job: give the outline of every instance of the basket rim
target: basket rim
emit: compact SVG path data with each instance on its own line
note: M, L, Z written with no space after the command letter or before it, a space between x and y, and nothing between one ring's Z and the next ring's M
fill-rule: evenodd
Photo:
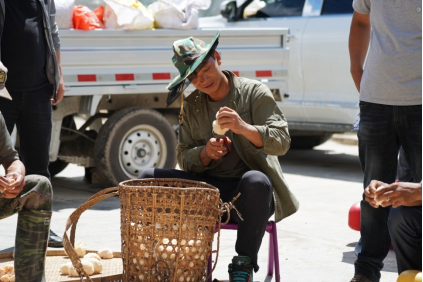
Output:
M132 179L123 181L119 183L119 187L130 188L134 187L139 188L153 188L151 187L160 188L184 189L204 189L219 190L218 188L206 182L201 181L189 180L177 178L146 178L144 179ZM160 186L156 184L156 185L141 186L127 185L127 183L139 182L142 183L151 182L155 182L153 181L168 182L172 182L176 181L181 182L185 182L188 184L195 184L195 183L207 186L209 187L194 187L196 186L190 187L166 187Z

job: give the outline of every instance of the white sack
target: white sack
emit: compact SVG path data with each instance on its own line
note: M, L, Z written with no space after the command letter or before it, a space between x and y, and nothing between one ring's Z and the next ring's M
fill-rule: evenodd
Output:
M76 0L55 0L56 13L55 18L57 24L59 29L69 29L73 28L73 21L72 23L73 12L75 1Z
M156 29L157 28L184 29L193 29L198 28L199 24L199 16L198 9L208 9L211 3L211 0L160 0L153 3L148 7L149 12L154 16Z
M121 4L113 0L104 0L107 4L105 8L104 17L104 22L106 29L126 29L130 30L135 29L149 29L153 28L154 19L151 15L146 8L142 9L138 9Z

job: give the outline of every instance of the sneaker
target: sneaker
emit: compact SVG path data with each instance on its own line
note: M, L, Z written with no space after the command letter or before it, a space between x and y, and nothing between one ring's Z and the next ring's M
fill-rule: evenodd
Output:
M372 281L363 275L361 274L355 274L351 281L349 282L372 282Z
M48 243L48 247L52 247L57 248L63 247L62 237L61 239L56 233L51 230L50 230Z
M229 281L232 282L252 282L253 280L253 265L251 264L251 260L249 257L245 256L234 256L232 260L232 263L228 265Z

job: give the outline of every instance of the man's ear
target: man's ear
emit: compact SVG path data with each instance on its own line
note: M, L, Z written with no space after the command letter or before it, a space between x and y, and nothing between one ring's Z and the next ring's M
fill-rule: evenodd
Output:
M221 63L221 57L218 51L215 50L214 53L215 51L214 55L215 59L220 67Z

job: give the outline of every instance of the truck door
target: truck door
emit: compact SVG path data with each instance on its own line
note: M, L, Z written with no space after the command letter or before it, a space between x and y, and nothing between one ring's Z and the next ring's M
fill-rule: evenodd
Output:
M348 48L348 39L353 10L351 0L307 0L307 2L313 2L316 8L310 15L304 32L302 46L302 55L304 86L304 95L303 110L306 120L312 122L320 122L342 124L352 124L356 117L358 110L357 106L358 100L358 94L350 74L350 66Z

